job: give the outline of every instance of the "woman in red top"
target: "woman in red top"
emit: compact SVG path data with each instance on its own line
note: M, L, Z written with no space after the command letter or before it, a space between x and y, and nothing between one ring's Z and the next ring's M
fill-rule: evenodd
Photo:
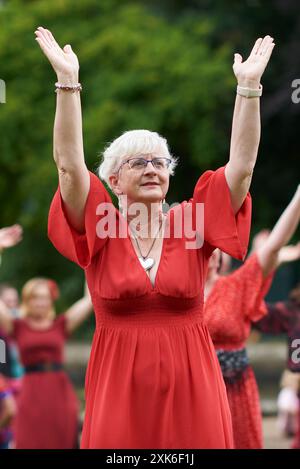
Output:
M34 278L25 284L22 291L22 303L21 307L24 317L20 319L13 319L3 303L0 306L0 322L2 326L16 341L19 348L21 360L25 370L18 402L18 408L15 424L15 444L17 449L69 449L77 447L78 419L78 402L72 386L63 368L63 351L66 340L73 331L88 317L92 310L92 304L88 293L64 313L55 318L54 302L58 295L58 290L54 281L42 278Z
M294 197L261 247L253 254L247 260L242 266L231 274L224 277L219 275L218 270L220 251L215 251L210 259L205 290L205 301L204 316L216 350L225 381L232 418L235 448L240 449L249 449L262 448L263 444L262 435L261 414L258 391L253 371L250 366L245 347L250 334L252 321L257 321L267 313L266 305L263 300L271 284L273 271L284 261L295 260L284 257L286 252L284 246L289 240L296 229L300 219L300 185Z
M239 258L243 258L247 248L250 224L250 197L248 192L259 141L259 102L257 98L245 99L245 90L239 89L244 96L237 96L233 127L231 152L228 164L214 172L208 171L198 179L191 203L183 202L164 215L162 205L175 164L165 140L156 133L145 130L127 131L106 149L100 169L100 176L122 200L122 213L114 208L102 182L86 168L83 151L77 57L68 45L61 49L49 31L39 27L36 33L38 42L58 76L57 110L54 129L54 153L59 175L59 188L52 202L49 217L49 237L58 251L84 268L91 293L96 316L96 327L86 379L86 409L81 448L232 448L231 422L225 388L209 334L202 321L203 283L209 257L215 245ZM243 63L240 55L236 54L234 68L240 86L254 88L248 93L260 96L259 82L274 47L272 38L268 37L257 41L248 60ZM180 232L181 222L193 224L193 236ZM202 202L205 202L205 226L197 224ZM138 223L133 227L136 215L136 202L140 211Z

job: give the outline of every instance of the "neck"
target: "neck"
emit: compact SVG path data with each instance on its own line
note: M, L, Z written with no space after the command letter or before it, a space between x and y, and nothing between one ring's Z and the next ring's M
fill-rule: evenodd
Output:
M130 210L131 204L129 204L128 208L127 219L131 230L135 236L142 238L149 238L157 237L159 228L163 222L164 216L162 208L162 202L150 203L145 203L143 202L140 209L135 206Z

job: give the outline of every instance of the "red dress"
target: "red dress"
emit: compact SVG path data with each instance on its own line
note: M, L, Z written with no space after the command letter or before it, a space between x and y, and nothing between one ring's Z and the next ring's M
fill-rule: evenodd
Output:
M235 351L243 349L250 334L252 321L256 321L267 313L266 305L263 300L271 284L272 274L265 279L256 254L254 254L238 269L228 276L219 278L215 284L205 303L204 312L205 321L209 330L216 350ZM227 394L231 412L233 428L235 449L254 449L263 447L261 413L258 389L252 367L248 366L234 379L225 379Z
M96 226L102 216L95 214L99 202L112 202L102 182L90 172L90 189L85 209L85 233L80 235L68 223L59 189L55 195L50 208L48 234L55 247L65 256L85 269L96 316L96 327L85 382L86 409L81 448L231 448L233 443L231 421L224 383L209 333L202 320L203 286L208 260L214 245L242 259L247 249L250 225L251 200L249 194L236 218L231 207L229 190L224 175L224 167L214 171L208 171L198 180L191 205L195 214L195 202L205 202L205 243L201 249L186 249L185 236L174 237L175 218L187 201L169 210L165 232L170 229L170 236L164 238L160 262L154 286L138 260L128 233L128 227L122 215L113 207L117 219L126 224L126 237L107 236L102 239L96 235Z
M64 371L49 371L24 373L21 390L18 400L18 410L15 422L16 449L71 449L76 447L78 426L78 401L68 377ZM63 363L63 349L67 335L64 315L60 315L49 328L42 330L33 329L25 319L15 319L13 335L18 345L21 359L23 366L29 366L41 363L50 362Z

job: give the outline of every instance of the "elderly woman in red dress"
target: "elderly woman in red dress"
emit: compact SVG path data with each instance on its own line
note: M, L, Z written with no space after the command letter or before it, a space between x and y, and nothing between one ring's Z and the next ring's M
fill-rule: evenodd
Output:
M22 300L21 309L24 317L17 319L13 318L3 302L0 303L0 325L17 343L25 372L19 397L15 426L15 445L17 449L71 449L77 447L78 427L78 401L70 381L63 367L64 357L63 353L65 343L70 335L92 313L92 303L87 289L84 296L68 309L65 313L55 317L54 301L58 298L58 288L54 281L44 278L35 278L27 281L22 290Z
M251 203L248 191L257 155L260 134L259 97L261 93L260 79L270 58L274 45L270 36L257 40L248 59L244 62L239 54L235 55L234 70L238 83L229 162L214 172L209 170L199 178L191 200L178 205L164 214L162 206L176 162L170 153L165 139L154 132L139 130L126 132L105 149L99 175L122 201L120 211L113 207L108 192L98 177L88 171L84 159L77 57L68 44L61 50L50 31L40 27L36 30L36 39L57 74L57 104L54 131L54 158L58 168L59 186L52 203L49 215L49 236L55 247L65 256L80 265L85 271L96 315L96 326L86 378L86 409L81 448L231 448L233 443L230 413L224 383L210 337L202 318L203 288L208 259L216 246L240 259L245 256L249 238ZM183 217L193 224L194 237L179 233L179 225ZM204 237L202 232L203 224L198 223L198 206L205 202ZM136 224L136 211L135 204L139 204L140 215ZM108 227L116 219L118 225Z
M247 340L250 334L252 322L257 321L267 314L267 309L263 300L271 284L274 270L283 262L295 260L299 257L300 251L298 246L287 251L285 245L292 236L298 225L300 218L300 185L292 200L280 218L270 234L260 246L246 261L243 265L228 276L220 276L218 270L220 251L215 251L210 259L205 290L205 298L204 317L215 347L224 377L232 418L235 448L240 449L249 449L262 448L263 444L262 433L261 414L258 391L254 374L249 362L245 348Z

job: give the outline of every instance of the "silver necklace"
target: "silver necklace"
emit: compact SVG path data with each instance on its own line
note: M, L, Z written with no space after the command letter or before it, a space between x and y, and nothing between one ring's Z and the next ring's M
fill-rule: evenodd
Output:
M148 257L153 247L158 235L160 230L162 226L162 220L161 220L158 231L157 232L148 252L145 256L143 256L137 238L133 235L134 238L136 242L140 255L138 258L143 268L147 271L151 269L155 263L155 261L152 257Z

